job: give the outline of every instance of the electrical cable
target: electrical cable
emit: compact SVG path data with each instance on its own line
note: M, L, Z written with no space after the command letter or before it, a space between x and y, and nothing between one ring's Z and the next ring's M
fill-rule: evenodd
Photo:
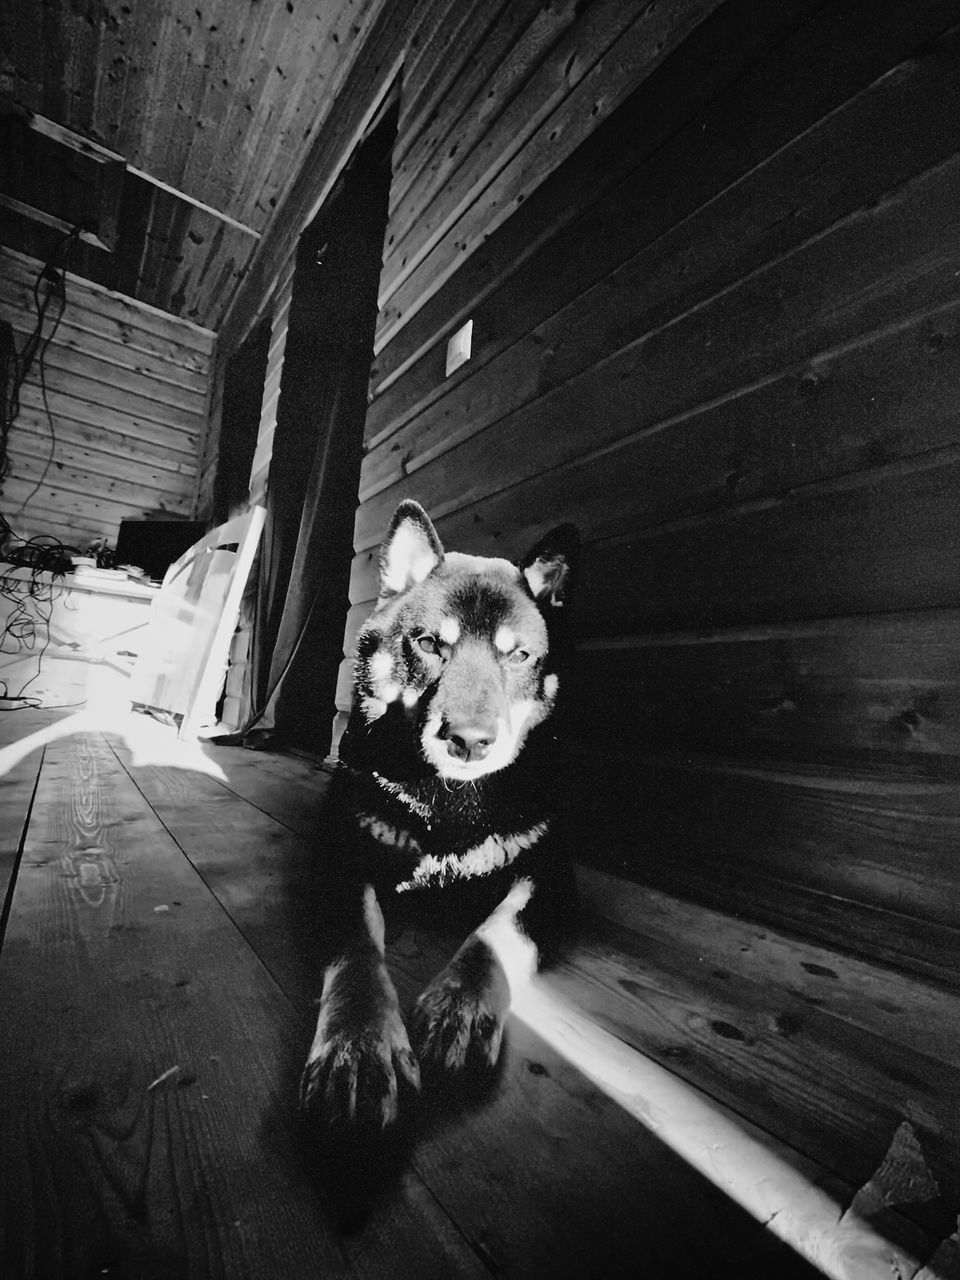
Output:
M72 247L78 241L81 229L77 226L60 239L34 279L32 291L36 319L32 330L19 352L11 339L9 353L14 375L0 402L0 481L6 476L9 470L8 444L9 432L20 411L20 392L36 357L39 361L40 387L51 436L51 450L41 479L18 509L21 513L33 497L48 473L56 447L56 432L47 394L45 362L46 353L60 325L66 306L65 265ZM48 309L55 298L58 304L56 316L49 332L44 333ZM44 283L47 287L41 298L41 287Z
M38 708L43 705L42 700L26 693L41 673L43 660L51 641L50 625L55 601L63 588L57 581L58 572L48 569L51 553L65 560L64 547L56 538L45 542L36 537L23 546L38 553L32 563L27 559L21 562L29 567L30 575L26 578L0 578L0 598L12 606L0 636L0 654L15 655L29 654L39 646L36 672L25 681L16 694L11 694L7 681L1 678L0 710L19 709L5 704L13 703Z
M55 420L49 405L45 361L47 351L60 326L66 306L66 291L64 263L72 245L79 235L80 227L75 227L59 244L48 262L35 281L33 293L38 316L38 328L41 333L51 296L57 296L59 306L53 326L39 344L38 365L41 395L50 433L50 446L47 458L38 481L19 507L17 514L22 514L45 481L55 456L57 443ZM41 308L39 293L40 281L47 279L48 286L47 295ZM27 363L25 373L30 368Z
M0 710L18 710L43 707L42 698L26 692L41 674L43 659L51 642L50 625L55 601L64 589L58 581L70 566L70 553L77 551L53 536L41 535L7 546L15 531L0 512L0 558L14 567L29 568L29 577L0 577L0 598L12 607L0 634L0 654L21 655L37 651L37 671L21 685L18 694L11 694L7 681L0 677ZM66 306L65 263L80 235L79 225L61 238L36 276L32 289L36 321L19 353L10 333L9 354L13 372L12 379L5 379L0 405L0 481L9 473L8 435L20 410L20 391L36 359L41 396L50 434L50 449L39 479L16 512L21 515L45 481L55 456L57 444L56 427L48 396L45 357L61 323ZM52 327L46 326L48 312L54 300L57 305ZM73 703L50 709L66 709L84 704Z

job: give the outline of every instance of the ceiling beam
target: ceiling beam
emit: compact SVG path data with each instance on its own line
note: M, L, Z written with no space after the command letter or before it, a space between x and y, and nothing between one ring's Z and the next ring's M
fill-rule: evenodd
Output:
M128 172L192 206L205 212L237 230L257 240L261 239L261 232L235 219L230 215L207 204L128 163L124 157L7 98L0 100L0 117L13 118L25 127L85 156L95 163L122 163ZM55 219L50 225L60 225Z

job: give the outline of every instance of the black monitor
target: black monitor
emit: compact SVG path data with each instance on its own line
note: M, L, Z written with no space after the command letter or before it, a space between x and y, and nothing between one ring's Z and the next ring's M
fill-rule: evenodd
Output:
M162 520L129 519L121 521L116 546L116 566L131 565L142 569L150 579L161 580L170 566L208 531L206 522L190 520Z

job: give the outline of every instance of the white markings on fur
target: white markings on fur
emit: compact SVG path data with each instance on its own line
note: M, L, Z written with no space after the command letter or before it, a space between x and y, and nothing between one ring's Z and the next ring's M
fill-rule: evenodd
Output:
M409 831L389 823L373 814L361 813L358 817L358 825L367 832L379 843L387 847L396 849L402 852L416 854L420 852L420 845Z
M438 632L440 639L449 645L455 644L460 636L460 626L457 620L452 617L445 617L441 623Z
M555 556L551 558L539 558L523 570L523 574L535 599L544 600L553 607L558 608L563 606L563 591L569 572L565 556Z
M363 699L361 708L368 723L384 714L388 704L397 700L401 694L401 686L394 678L394 663L392 655L387 650L379 650L369 658L368 669L373 695Z
M393 657L387 650L379 650L372 655L369 661L370 676L374 682L381 682L389 680L393 672Z
M460 855L446 855L440 858L430 854L424 856L414 870L412 877L397 886L397 893L484 875L512 863L520 853L536 844L548 831L548 822L539 822L526 831L507 836L490 836L479 845Z
M387 709L387 703L383 700L379 698L368 696L364 696L361 700L361 711L367 723L371 723L385 714Z
M372 886L368 884L364 887L363 898L363 906L364 920L371 938L382 957L385 951L385 925L384 918Z
M545 696L550 703L554 703L558 689L558 677L556 673L549 673L544 678L543 687Z
M477 935L487 944L496 956L506 973L512 994L531 979L536 972L539 958L536 946L523 932L517 919L518 914L528 903L534 892L533 883L525 878L516 882L500 905L476 931Z
M422 803L412 796L399 784L374 771L373 776L382 789L405 805L409 810L424 820L429 828L429 821L432 817L433 812L429 805Z
M340 960L326 967L320 1001L320 1010L314 1038L308 1056L308 1064L317 1060L321 1060L326 1056L331 1041L330 1028L331 1023L340 1010L337 994L337 983L346 968L346 961Z
M404 706L409 709L414 707L419 700L420 692L415 687L409 686L402 690L402 701Z
M505 654L511 652L514 648L516 644L516 637L514 631L508 626L504 624L499 627L496 632L494 638L494 642L495 646L500 653Z
M547 584L547 576L544 566L544 562L538 560L526 567L523 572L534 598L538 598L544 591Z
M384 592L398 593L412 585L423 581L438 563L438 557L424 537L422 531L402 523L397 529L388 547L382 568L381 585Z

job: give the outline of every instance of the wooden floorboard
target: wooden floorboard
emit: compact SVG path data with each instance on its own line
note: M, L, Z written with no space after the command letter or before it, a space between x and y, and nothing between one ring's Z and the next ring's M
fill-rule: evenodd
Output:
M483 1275L486 1271L414 1175L405 1176L360 1240L337 1235L318 1187L302 1170L287 1087L299 1052L298 1015L132 783L101 736L84 734L48 745L0 961L0 1023L15 1029L0 1063L0 1188L0 1272L25 1280L40 1276L247 1277Z
M480 1258L496 1274L516 1276L633 1276L639 1258L676 1276L708 1276L721 1256L731 1259L756 1241L757 1225L519 1020L513 1019L501 1081L495 1095L457 1120L435 1112L427 1098L411 1166ZM306 1047L320 975L311 965L310 919L304 916L301 895L315 851L301 834L264 813L284 798L277 786L287 765L210 748L204 754L226 774L222 780L135 758L137 753L115 738L111 740L130 777L254 949L303 1011L302 1048ZM423 935L406 932L393 945L389 954L402 1000L407 1006L443 954ZM299 762L292 765L282 814L294 826L308 831L305 815L324 782ZM692 1213L713 1225L710 1233L691 1233L686 1227Z
M924 1152L940 1176L942 1197L903 1211L916 1221L900 1225L906 1234L933 1241L948 1230L957 1196L958 1154L949 1115L960 1085L956 1070L960 1005L953 994L862 961L582 868L581 878L586 904L620 921L620 932L593 916L578 947L545 983L601 1026L796 1151L798 1167L817 1167L846 1187L848 1199L879 1164L900 1121L914 1120ZM223 767L225 785L307 837L327 776L281 757L270 758L268 769L253 769L242 751L207 751ZM430 940L412 929L395 941L391 952L401 993L425 979L438 956Z
M409 1161L362 1226L341 1231L344 1200L308 1159L294 1111L297 1074L312 1031L318 983L309 888L314 861L337 852L316 845L315 822L329 776L306 761L224 748L189 748L148 717L134 717L104 734L48 726L41 767L39 738L13 751L21 800L41 769L0 960L0 1020L17 1030L0 1065L0 1274L17 1276L274 1277L611 1277L665 1274L676 1280L788 1280L815 1274L759 1224L769 1200L760 1171L745 1178L753 1218L733 1202L742 1173L723 1147L743 1135L777 1182L785 1169L800 1232L830 1228L882 1154L903 1103L924 1140L944 1138L930 1159L953 1153L940 1095L910 1070L929 1058L953 1078L954 1034L942 992L917 1000L870 966L837 967L833 997L805 1004L803 981L827 985L832 956L729 920L689 919L663 895L645 906L630 899L617 926L590 926L569 960L541 988L556 1005L551 1017L511 1016L501 1077L489 1096L455 1116L425 1097ZM409 927L390 941L389 957L405 1007L455 943ZM917 1214L894 1225L915 1257L927 1258L950 1225ZM875 1064L857 1076L857 1055L896 1037L884 1019L916 1039L886 1073ZM810 1195L816 1203L817 1226L804 1216ZM876 1141L862 1139L875 1111ZM605 1079L609 1056L621 1082Z
M0 715L0 923L8 906L8 897L17 863L43 755L43 746L38 746L23 756L16 750L15 741L22 734L28 734L39 725L22 718L31 713L10 712Z

